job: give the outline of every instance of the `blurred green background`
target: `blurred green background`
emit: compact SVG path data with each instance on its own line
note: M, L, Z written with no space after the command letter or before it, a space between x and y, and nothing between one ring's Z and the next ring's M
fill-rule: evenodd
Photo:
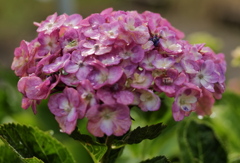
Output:
M240 45L240 12L239 8L240 4L240 0L203 0L199 1L195 0L183 0L179 1L173 0L105 0L103 1L97 0L5 0L0 0L0 54L1 58L0 63L0 123L15 122L36 126L45 131L53 130L56 138L65 144L74 155L77 162L91 162L91 159L81 145L77 144L66 135L59 132L59 127L52 114L51 115L44 100L38 108L38 114L34 115L30 109L26 110L21 109L21 96L16 87L18 79L10 69L13 56L14 49L19 46L21 40L31 41L37 36L36 29L32 22L40 22L46 19L47 16L56 12L59 14L65 13L69 14L78 13L85 17L93 13L99 12L109 7L113 7L116 10L136 10L140 12L147 10L159 13L164 17L169 20L171 24L186 34L186 39L193 43L205 43L216 51L225 53L227 62L227 91L224 95L222 100L216 102L212 116L200 119L212 126L229 153L229 158L230 162L238 162L240 157L240 143L239 139L240 133L239 121L240 117L240 105L238 105L240 98L238 94L240 91L240 71L239 67L232 67L230 63L231 61L231 53L236 47ZM179 148L177 144L177 130L182 122L173 122L170 110L171 100L166 98L168 106L162 107L161 111L153 114L148 112L146 115L136 112L132 113L135 117L134 127L161 122L168 125L164 133L156 140L154 140L154 148L151 141L145 141L139 145L127 147L122 157L119 162L124 161L134 162L161 154L164 154L173 160L178 161ZM80 126L84 127L83 123L78 122ZM130 155L131 160L125 159ZM194 113L191 117L198 117ZM146 147L150 148L147 152ZM187 117L184 121L188 121Z

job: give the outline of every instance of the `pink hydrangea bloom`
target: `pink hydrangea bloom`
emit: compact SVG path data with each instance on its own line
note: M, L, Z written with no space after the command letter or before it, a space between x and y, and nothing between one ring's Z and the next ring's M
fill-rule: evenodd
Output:
M37 110L36 109L36 104L40 102L42 100L47 98L53 88L57 85L58 81L57 76L52 76L48 77L45 81L42 81L42 79L38 77L33 75L34 76L23 77L19 80L18 85L18 90L23 94L22 107L25 109L29 108L31 106L33 110L33 111L36 115Z
M14 70L16 75L19 76L27 76L28 72L29 63L31 63L31 58L33 57L29 55L28 44L28 42L27 42L23 40L24 41L21 41L20 47L16 48L14 52L14 59L11 66L12 70Z
M130 59L133 63L137 63L141 61L143 59L144 55L144 51L141 46L132 44L132 45L129 46L124 48L124 49L119 52L119 56L124 59Z
M159 97L151 91L149 90L138 90L139 94L140 92L139 99L139 104L138 106L142 109L140 110L147 111L155 111L160 109L160 107L161 101Z
M66 19L66 15L57 16L57 13L53 13L55 14L48 16L46 20L40 23L33 23L38 26L37 32L44 32L44 34L49 34L53 32L55 30L60 28Z
M130 128L131 124L130 113L129 108L125 105L120 104L110 105L102 104L104 105L95 105L94 107L90 108L86 114L86 116L89 120L88 125L88 130L94 135L98 137L102 137L105 134L109 136L113 134L113 135L120 136L127 132Z
M72 51L70 62L64 66L64 70L68 73L75 74L76 78L80 81L85 80L89 73L92 71L93 67L93 66L90 65L91 61L86 57L83 56L81 52L82 51L76 50L73 53Z
M63 24L63 26L70 27L76 29L81 28L79 27L82 19L82 16L78 14L73 14L69 16L65 16L67 17Z
M38 55L42 56L47 54L49 53L53 54L57 52L58 50L59 52L60 46L58 41L59 37L59 34L57 30L56 30L49 34L46 34L40 33L38 37L38 42L39 40L40 45L38 53Z
M200 68L197 74L192 78L192 82L198 86L200 87L202 86L208 90L212 92L214 92L214 83L217 83L219 79L219 75L216 73L215 69L215 65L212 60L208 60L202 63Z
M134 95L132 91L127 89L124 82L126 80L122 79L125 77L123 75L123 78L119 80L120 81L116 83L109 87L110 86L105 86L99 89L98 90L96 94L98 98L106 104L112 105L117 103L125 105L131 105L134 99Z
M78 49L80 45L80 39L83 39L79 36L79 32L77 29L69 28L68 28L64 27L66 28L61 28L62 30L60 33L61 38L60 36L59 41L61 43L61 47L63 50L63 54L67 53L71 53L73 51Z
M79 93L81 97L83 102L87 107L88 108L92 107L98 104L99 102L99 101L96 96L95 91L92 86L89 80L85 80L83 81L77 86L77 90Z
M86 106L82 101L82 99L80 95L76 89L66 87L63 92L64 93L58 93L51 96L48 103L48 106L50 110L55 116L55 118L58 122L63 132L70 134L75 129L77 121L77 119L80 119L84 117L85 116Z
M136 88L143 89L141 88L147 89L152 84L153 78L151 73L147 71L135 71L135 72L132 76L131 86L134 88Z
M189 115L191 111L195 111L197 102L202 92L200 91L202 90L197 87L193 85L189 85L191 86L185 86L183 87L178 91L173 104L172 110L174 119L177 121L179 121L183 119L184 117Z
M203 88L202 91L202 95L198 100L196 107L196 111L198 115L203 115L201 116L207 115L211 115L212 111L211 109L215 101L213 94L209 91L207 89Z
M173 117L177 122L194 111L200 115L210 114L215 99L220 99L225 89L225 82L226 64L223 53L215 54L213 50L203 44L192 45L183 39L184 34L173 26L159 14L148 11L141 13L134 11L115 11L111 7L99 13L95 13L85 18L77 14L70 15L53 13L40 23L34 23L37 27L38 36L30 42L22 41L19 47L15 49L13 62L11 67L20 78L18 84L18 89L23 95L22 108L26 109L31 107L36 114L38 104L44 99L49 98L48 106L63 131L69 134L75 129L78 120L85 117L89 120L87 127L90 133L98 137L114 135L121 136L129 130L131 125L130 111L131 107L137 107L143 111L155 111L161 108L161 100L159 94L163 93L174 99L172 110Z
M176 93L179 88L188 80L187 76L183 73L181 72L180 74L177 70L173 69L168 69L164 74L160 76L155 79L155 83L158 89L163 92L167 94L168 96L173 97Z
M114 66L107 68L102 65L100 64L102 63L94 63L94 69L89 73L88 78L91 83L92 84L94 89L98 89L105 85L113 84L117 82L121 77L123 73L123 72L120 66Z

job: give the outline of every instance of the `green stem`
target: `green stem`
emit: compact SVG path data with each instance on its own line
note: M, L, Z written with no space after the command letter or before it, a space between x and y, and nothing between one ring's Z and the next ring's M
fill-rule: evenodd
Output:
M112 135L113 136L108 136L106 139L105 143L108 148L106 153L104 155L100 163L108 163L109 161L109 159L112 148L111 148L113 140L114 140L114 136Z

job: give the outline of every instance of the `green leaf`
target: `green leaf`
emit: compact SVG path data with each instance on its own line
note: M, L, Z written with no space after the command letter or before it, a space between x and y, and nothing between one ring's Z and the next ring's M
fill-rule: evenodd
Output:
M4 144L2 145L0 145L0 161L1 163L8 162L13 162L20 163L24 162L22 160L17 153L16 153L8 146Z
M183 121L180 129L178 135L180 148L181 160L184 163L210 163L208 162L215 163L226 163L227 161L227 154L223 147L220 143L213 131L210 127L204 124L196 122L197 121Z
M166 126L161 123L159 123L154 125L142 127L138 127L132 131L126 134L123 139L115 142L113 146L116 148L122 147L123 145L130 144L137 144L146 139L152 140L160 135L162 131Z
M6 124L0 125L0 137L5 144L12 148L14 152L22 158L23 162L39 162L38 159L42 160L45 163L73 163L74 161L72 157L66 148L59 142L54 138L47 133L44 132L34 127L10 123L12 124Z
M18 153L16 153L14 149L9 146L10 145L6 143L6 144L0 146L0 154L1 152L0 157L1 155L0 160L1 163L4 162L4 163L9 162L26 163L42 163L44 162L40 160L35 157L31 158L26 158L26 159L21 157Z
M29 158L23 159L25 163L44 163L44 162L35 157L31 158Z
M155 157L151 159L146 160L139 163L172 163L164 156L158 156L156 157Z
M98 143L99 142L96 142L88 135L81 134L78 130L79 129L75 129L70 136L74 139L80 141L80 142L89 153L95 163L100 162L100 161L106 152L108 148L106 145Z

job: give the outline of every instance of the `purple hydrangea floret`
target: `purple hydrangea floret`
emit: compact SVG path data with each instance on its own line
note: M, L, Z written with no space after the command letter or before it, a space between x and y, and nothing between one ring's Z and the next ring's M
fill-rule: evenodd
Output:
M88 118L87 128L91 134L98 137L114 135L122 136L131 128L131 118L130 114L131 108L136 107L145 112L158 110L161 105L160 93L173 98L172 112L174 120L179 121L192 112L202 115L211 114L211 108L215 100L220 98L225 89L225 81L226 63L223 54L216 54L208 47L203 44L192 45L183 39L184 34L173 26L159 14L148 11L141 13L134 11L114 11L110 8L98 13L93 14L85 18L77 14L70 15L64 14L58 16L56 12L49 16L42 22L36 23L38 35L35 39L29 42L23 40L14 52L14 57L11 68L20 79L18 83L18 89L23 95L22 108L26 109L32 107L34 113L37 114L37 105L44 99L49 99L48 106L58 123L63 133L71 134L76 127L78 119Z

